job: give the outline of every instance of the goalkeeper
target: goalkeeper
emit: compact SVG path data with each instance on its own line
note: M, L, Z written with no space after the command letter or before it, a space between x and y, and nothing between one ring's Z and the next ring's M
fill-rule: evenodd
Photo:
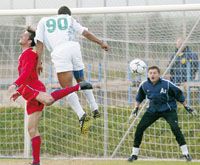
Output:
M149 99L149 106L143 116L141 120L137 126L134 139L134 144L132 149L132 153L128 160L128 161L133 162L131 161L137 160L139 152L139 148L142 141L143 134L146 129L157 120L161 117L165 119L170 126L171 129L176 138L176 142L177 141L181 149L183 155L187 161L191 161L192 159L188 151L185 139L178 124L177 105L176 101L178 101L183 105L187 112L195 115L196 111L187 106L183 92L176 86L171 82L167 80L160 78L160 70L157 66L153 66L148 68L148 78L146 81L142 82L139 88L136 98L136 105L133 114L137 116L140 104L146 97Z

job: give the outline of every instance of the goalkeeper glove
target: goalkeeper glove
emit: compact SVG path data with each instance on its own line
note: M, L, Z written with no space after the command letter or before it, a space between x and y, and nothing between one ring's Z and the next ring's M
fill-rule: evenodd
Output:
M140 107L135 107L135 108L132 113L132 115L137 116L139 108Z
M185 107L184 105L184 107L188 113L192 114L193 115L197 115L197 111L193 109L186 105Z

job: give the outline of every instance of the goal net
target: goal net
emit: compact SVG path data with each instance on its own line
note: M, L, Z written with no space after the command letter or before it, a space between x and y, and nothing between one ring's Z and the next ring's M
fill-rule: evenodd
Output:
M62 99L50 107L45 107L40 124L40 130L42 138L42 152L42 157L61 158L126 158L130 155L133 144L133 136L137 125L147 105L144 103L141 112L137 118L130 118L131 111L133 110L135 100L135 96L140 82L146 79L146 75L139 75L131 73L128 65L131 60L139 58L146 62L147 66L156 65L160 67L164 77L168 79L173 76L175 84L180 86L184 91L188 104L200 113L199 103L200 101L200 69L199 60L200 46L200 18L199 5L179 5L175 6L154 6L130 7L108 8L72 9L73 16L83 25L89 28L89 30L109 44L111 49L106 53L97 45L83 38L77 36L76 40L80 42L85 68L85 79L100 86L100 88L94 89L95 97L102 115L100 119L93 120L91 129L87 137L80 134L78 118L68 105L66 99ZM38 21L44 16L49 15L56 14L56 10L13 10L0 13L1 17L0 28L0 157L30 157L31 146L27 132L27 116L24 117L25 109L25 101L21 99L14 103L9 100L9 95L7 91L8 86L17 78L17 61L21 51L18 43L20 35L23 31L26 25L36 26ZM162 119L159 120L146 130L143 139L141 147L140 157L147 158L175 159L180 157L181 153L178 145L172 133L168 124ZM179 124L185 136L188 147L191 154L194 159L200 159L200 115L196 116L192 116L187 113L181 105L178 105ZM61 87L58 83L53 65L52 65L49 52L46 50L43 59L44 70L40 78L45 84L49 92ZM90 109L82 92L78 92L81 103L85 111L89 114L91 113ZM180 46L176 49L177 39L182 38ZM186 53L181 53L183 48ZM193 58L194 55L199 58Z

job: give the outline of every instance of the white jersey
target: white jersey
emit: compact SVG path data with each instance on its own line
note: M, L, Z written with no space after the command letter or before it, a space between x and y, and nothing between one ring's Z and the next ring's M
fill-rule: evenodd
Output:
M81 25L72 17L68 15L64 14L63 15L59 15L47 17L42 18L39 22L37 28L36 32L35 41L39 40L40 42L44 43L47 48L49 51L53 51L54 49L55 48L60 45L65 44L70 41L73 41L75 33L82 34L84 30L87 30L87 28L86 28Z

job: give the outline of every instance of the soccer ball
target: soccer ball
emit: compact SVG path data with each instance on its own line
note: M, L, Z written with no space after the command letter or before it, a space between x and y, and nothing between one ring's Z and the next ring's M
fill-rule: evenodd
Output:
M129 64L129 65L131 72L136 73L143 74L146 70L147 66L145 62L143 60L139 59L136 59L132 60Z

